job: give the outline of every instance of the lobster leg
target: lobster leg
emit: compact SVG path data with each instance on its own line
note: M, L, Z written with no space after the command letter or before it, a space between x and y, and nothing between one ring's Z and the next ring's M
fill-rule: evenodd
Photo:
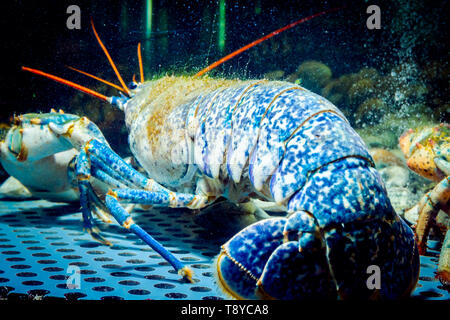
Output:
M94 154L90 153L89 156L93 168L97 169L99 175L104 177L105 180L110 180L111 185L116 186L120 188L127 187L137 187L132 183L126 179L119 173L115 171L109 166L101 160Z
M106 206L111 215L123 226L134 233L156 251L173 266L178 273L192 282L192 271L181 262L171 253L132 220L131 215L120 205L119 200L127 202L154 205L154 204L173 207L186 207L195 208L204 206L208 200L207 196L172 192L152 180L145 177L134 169L108 147L97 140L93 139L87 143L80 153L77 159L77 176L81 197L82 210L86 228L97 238L104 241L92 226L92 208L88 198L90 183L89 179L91 176L107 184L112 188L119 187L119 189L110 190L105 198ZM136 188L126 188L126 185L131 185Z
M85 152L87 156L91 159L95 169L92 173L94 176L112 187L117 186L123 188L121 184L131 186L130 190L135 189L142 189L153 192L157 192L162 195L166 195L170 200L170 207L187 207L191 209L199 209L204 207L208 202L208 197L204 195L185 194L175 193L168 189L162 186L152 179L149 179L136 170L119 156L105 144L95 139L91 139L80 153ZM83 174L91 175L90 169L89 172Z
M112 150L105 144L95 139L93 139L87 142L84 149L89 156L93 156L92 158L97 167L101 169L106 173L116 179L125 184L148 190L157 191L168 190L158 184L151 179L149 179L136 170Z
M428 235L430 230L431 224L435 219L440 209L442 209L442 206L450 201L450 176L448 176L436 185L434 189L426 194L421 200L418 205L419 217L416 228L416 238L419 248L419 254L425 254L427 247L426 247Z
M133 220L129 213L123 208L119 200L127 202L138 203L143 204L173 206L187 206L194 201L197 195L176 193L153 192L144 190L128 189L116 189L107 193L105 202L112 215L121 225L134 233L173 266L175 270L187 280L192 282L192 271L187 267L150 235L138 225Z
M83 226L89 233L95 239L107 245L111 245L111 243L105 239L100 233L97 227L94 226L92 215L93 210L97 210L95 206L95 201L93 204L89 199L93 197L89 195L93 192L92 187L89 181L90 173L90 164L86 153L83 149L77 157L77 162L76 169L78 185L80 193L80 200L82 212L83 222Z
M100 219L104 222L106 223L110 223L112 222L109 214L107 209L105 205L99 198L92 188L92 186L89 191L89 198L90 202L94 204L93 209L94 207L93 213Z
M448 229L443 243L439 261L438 268L436 275L436 276L444 286L446 286L450 287L450 232Z

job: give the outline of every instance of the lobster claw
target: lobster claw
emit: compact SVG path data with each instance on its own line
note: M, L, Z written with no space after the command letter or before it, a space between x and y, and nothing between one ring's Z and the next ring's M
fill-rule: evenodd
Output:
M336 298L337 294L335 285L330 275L326 254L321 241L317 236L313 226L308 226L309 222L304 219L304 214L299 212L294 214L289 218L273 218L260 221L249 226L236 235L225 244L216 262L219 284L225 292L235 298L242 299L295 299ZM302 232L291 232L299 227Z
M257 283L263 271L267 261L275 249L283 243L283 230L286 220L283 218L272 218L257 222L245 228L234 236L226 243L222 246L222 250L216 261L218 283L224 292L237 299L259 299Z

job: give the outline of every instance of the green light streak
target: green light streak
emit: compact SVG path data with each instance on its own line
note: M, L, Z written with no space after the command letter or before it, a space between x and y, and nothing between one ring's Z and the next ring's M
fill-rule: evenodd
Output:
M261 2L262 1L258 0L255 3L255 14L258 15L261 13Z
M146 38L149 38L151 34L152 28L152 15L153 5L152 0L146 0L146 8L145 13L146 11L145 24L145 32Z
M121 25L122 37L126 38L127 37L128 25L128 16L127 18L128 13L126 1L122 3L121 12Z
M226 26L225 5L225 0L219 0L219 22L218 29L219 27L218 36L218 43L219 51L222 52L225 50L225 38L226 32L225 28Z
M144 64L143 62L144 73L147 73L148 71L151 58L151 52L152 52L151 48L152 44L150 40L152 29L152 23L153 5L153 1L151 0L146 0L145 5L145 36L146 40L143 43L143 56Z
M159 9L158 14L158 30L161 31L168 31L168 14L167 9L168 8L164 7ZM166 54L168 51L168 37L167 32L166 34L162 34L159 39L159 44L158 49L162 54Z

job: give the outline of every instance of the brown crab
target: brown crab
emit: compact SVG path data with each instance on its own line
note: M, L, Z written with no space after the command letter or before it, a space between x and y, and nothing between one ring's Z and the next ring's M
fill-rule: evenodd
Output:
M409 168L420 175L430 180L437 182L437 185L430 191L423 196L417 205L405 212L405 217L411 217L418 216L417 223L415 228L416 238L420 254L425 254L427 249L427 240L431 225L436 222L436 218L440 210L446 214L444 223L440 223L440 227L444 229L446 235L442 246L437 274L437 278L445 285L450 285L450 237L449 226L450 204L450 138L449 133L450 129L450 125L442 122L440 125L423 127L415 130L410 129L401 136L399 140L400 147L405 156Z

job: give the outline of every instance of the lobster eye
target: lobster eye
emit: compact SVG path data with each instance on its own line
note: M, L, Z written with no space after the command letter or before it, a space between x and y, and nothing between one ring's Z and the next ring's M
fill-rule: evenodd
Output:
M132 88L132 90L137 88L138 84L135 82L133 81L129 83L128 86L131 90Z
M0 141L4 140L6 137L10 128L10 125L4 123L0 123Z
M22 145L22 133L19 128L16 128L12 130L9 136L9 142L8 147L9 151L15 155L16 156L18 156L21 151Z

